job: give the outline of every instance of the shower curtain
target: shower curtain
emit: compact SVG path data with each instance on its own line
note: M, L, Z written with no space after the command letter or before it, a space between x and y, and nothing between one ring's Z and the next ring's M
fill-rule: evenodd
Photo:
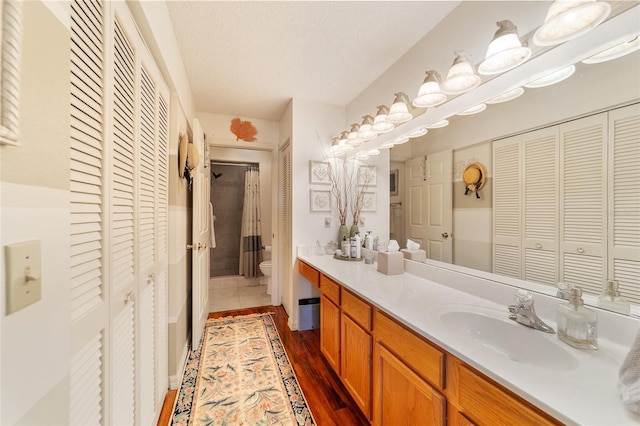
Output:
M261 222L260 213L259 172L257 168L251 167L245 172L245 190L243 211L242 218L242 230L239 268L240 274L248 278L258 277L260 274L259 265L262 261Z

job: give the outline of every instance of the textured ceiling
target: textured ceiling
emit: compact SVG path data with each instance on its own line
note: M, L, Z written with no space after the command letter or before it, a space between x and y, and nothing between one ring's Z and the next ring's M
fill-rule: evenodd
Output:
M251 1L167 1L169 12L198 111L279 121L290 98L298 98L345 106L365 89L458 5L459 1L330 1L279 1L275 2Z

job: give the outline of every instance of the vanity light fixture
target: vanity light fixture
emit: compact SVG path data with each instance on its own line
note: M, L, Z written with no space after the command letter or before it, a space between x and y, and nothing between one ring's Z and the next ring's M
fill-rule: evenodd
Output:
M570 77L575 71L575 65L572 65L550 73L544 76L524 85L524 87L531 88L539 88L549 86L560 82Z
M440 87L441 81L440 75L435 70L425 71L426 76L422 84L419 89L418 95L412 102L413 106L423 108L434 107L442 104L447 100L447 96L442 92Z
M407 136L401 136L392 141L393 145L398 145L403 144L409 141L409 137Z
M434 129L441 128L445 127L449 125L449 121L446 119L444 119L425 127L427 127L427 129Z
M360 145L363 141L358 137L359 129L360 127L358 123L353 123L350 131L348 135L347 142L349 145L356 146Z
M455 95L467 92L475 88L481 83L481 79L476 73L470 55L465 52L458 52L447 74L447 78L440 86L442 91L446 94Z
M379 134L386 133L394 129L394 124L388 121L387 118L389 112L389 108L385 105L379 105L372 127L372 130L376 131Z
M492 75L502 73L512 69L527 61L531 56L531 50L527 47L522 46L517 33L517 28L510 20L497 21L498 29L489 45L485 60L478 66L478 73L482 75Z
M506 102L515 99L520 96L524 93L524 90L521 86L512 90L506 92L489 100L485 101L486 104L496 104Z
M544 23L534 32L533 41L537 46L550 46L559 44L580 36L594 28L605 20L611 12L611 5L607 2L592 0L555 0L550 6Z
M409 111L408 104L409 106L409 99L407 94L403 92L399 92L394 94L395 97L393 103L390 108L387 117L388 121L394 124L400 124L408 121L412 119L413 115Z
M411 132L405 135L409 138L415 138L420 137L428 133L428 129L425 127L422 127L415 129Z
M372 129L373 122L374 118L370 115L365 115L362 122L359 127L358 138L363 141L367 141L375 138L379 134Z
M487 107L485 103L480 103L466 110L457 113L456 115L464 116L465 115L471 115L479 113L485 110Z
M600 63L612 60L619 58L636 51L640 49L640 36L636 36L634 39L624 42L605 50L586 59L581 62L588 64L593 64Z

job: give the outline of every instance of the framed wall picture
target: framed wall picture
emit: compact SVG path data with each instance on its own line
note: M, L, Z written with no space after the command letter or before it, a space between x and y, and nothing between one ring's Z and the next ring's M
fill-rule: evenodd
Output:
M362 200L362 211L372 212L376 211L377 201L377 196L376 192L365 192L363 197Z
M330 163L328 162L310 160L309 173L310 171L310 184L330 184L330 179L329 175L330 171Z
M367 166L363 165L358 168L358 185L376 186L376 166Z
M398 169L394 169L390 171L390 196L398 196L399 194L399 171Z
M310 206L311 212L327 212L331 211L331 190L320 190L310 189Z

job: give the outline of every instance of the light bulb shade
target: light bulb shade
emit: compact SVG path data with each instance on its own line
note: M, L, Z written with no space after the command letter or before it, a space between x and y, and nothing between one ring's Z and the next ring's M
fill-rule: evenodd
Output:
M511 21L506 20L497 22L499 28L496 32L493 39L489 45L485 60L478 66L478 72L483 75L492 75L501 73L512 69L527 61L531 56L532 50L527 47L523 47L518 37L516 26Z
M379 134L386 133L394 129L395 125L387 120L387 116L389 112L389 107L382 105L378 106L378 110L371 129L375 131Z
M419 90L418 95L412 102L415 107L425 108L438 106L446 101L447 97L441 90L440 86L441 80L440 76L435 70L426 71L426 76Z
M443 119L426 127L429 129L434 129L441 128L445 127L449 125L449 121L446 119Z
M370 140L375 138L379 134L372 129L373 123L373 117L369 115L365 115L361 124L359 128L358 138L364 141Z
M389 142L385 144L384 144L379 148L381 149L389 149L393 147L394 146L393 142Z
M413 117L409 111L408 106L409 102L408 97L404 92L399 92L394 94L395 98L390 108L387 116L387 120L392 123L397 124L403 123L408 121L412 119Z
M344 131L342 132L341 132L338 143L339 143L339 145L343 146L347 144L349 132L348 131Z
M463 52L457 54L452 65L448 71L446 80L441 85L441 90L446 94L455 95L467 92L473 89L479 85L481 81L480 77L475 72L474 67L468 54Z
M406 135L409 138L415 138L420 137L428 133L428 129L425 127L421 127L414 130Z
M409 137L405 136L400 136L392 141L392 142L394 145L398 145L403 144L409 141Z
M520 96L524 93L524 89L522 87L518 87L518 88L508 91L504 93L489 100L485 101L486 104L496 104L513 100Z
M640 36L631 40L624 42L605 50L586 59L581 62L588 64L593 64L600 63L612 60L619 58L636 51L640 49Z
M372 149L366 154L370 156L375 156L380 155L381 152L377 149Z
M359 128L360 127L358 123L353 123L350 131L348 135L347 142L349 145L356 146L360 145L363 141L362 140L358 138Z
M550 46L559 44L580 36L594 28L605 20L611 12L611 7L609 3L592 0L555 0L549 8L545 21L536 31L533 37L533 41L536 45L543 46Z
M356 160L365 160L369 159L369 156L367 154L363 153L359 154L358 153L355 157Z
M575 65L572 65L550 73L529 83L524 85L524 87L531 88L539 88L549 86L560 82L570 77L575 71Z
M474 106L468 109L458 113L456 114L462 116L467 115L471 115L479 113L485 110L486 108L487 107L485 103L481 103L479 104Z

